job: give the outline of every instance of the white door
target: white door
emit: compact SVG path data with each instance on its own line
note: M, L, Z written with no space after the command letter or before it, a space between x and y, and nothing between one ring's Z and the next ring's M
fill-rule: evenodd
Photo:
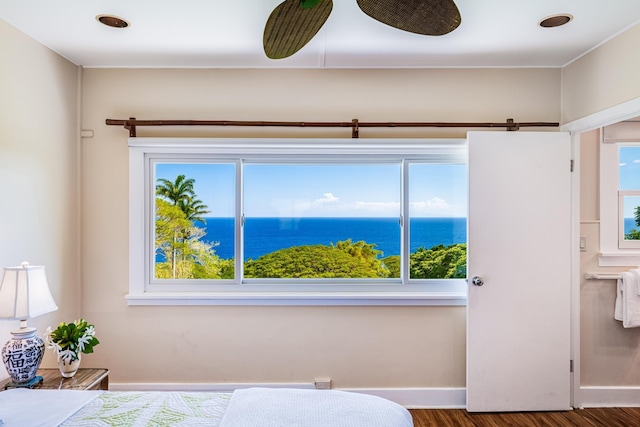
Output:
M467 313L467 410L471 412L487 412L566 410L570 408L570 298L571 264L571 146L569 134L553 132L520 132L470 132L468 136L469 150L468 308ZM472 277L479 277L483 283L473 284Z

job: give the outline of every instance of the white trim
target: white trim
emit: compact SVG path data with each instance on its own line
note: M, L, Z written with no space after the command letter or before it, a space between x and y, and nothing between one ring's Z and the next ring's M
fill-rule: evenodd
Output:
M573 165L573 170L571 178L571 195L572 199L571 204L571 237L572 241L571 264L571 321L571 332L571 355L572 365L570 395L570 405L575 406L580 400L581 369L580 344L581 305L580 300L581 289L580 266L581 261L580 242L581 229L580 220L581 168L580 157L580 135L573 134L571 138L571 142Z
M177 154L176 152L187 154L236 154L240 148L245 154L258 155L263 155L267 158L280 159L282 155L309 155L309 158L314 158L318 155L347 155L362 156L366 152L370 159L377 155L381 158L399 158L398 152L404 155L413 154L424 154L426 145L435 156L442 155L444 159L463 163L467 162L466 145L466 139L462 138L417 139L409 138L359 139L345 138L205 138L128 138L128 147L141 149L143 153L151 150L155 153Z
M580 388L581 396L581 407L585 408L592 407L640 407L640 386L585 386Z
M361 292L356 293L338 292L319 294L296 292L281 293L255 292L248 293L234 292L183 293L171 292L161 293L157 292L125 295L129 306L147 306L170 305L193 306L203 305L270 306L382 306L466 306L467 298L466 292L452 293L417 292L413 293L383 293Z
M628 101L601 111L561 125L560 130L575 133L580 133L596 129L636 117L640 114L640 97Z
M415 409L463 409L466 405L466 389L462 387L454 388L334 388L337 390L372 395L390 400L408 408ZM109 391L189 391L232 392L236 389L240 389L254 387L314 389L314 383L114 383L110 382Z
M253 387L313 389L315 388L313 383L116 383L110 382L109 387L109 391L179 391L208 392L232 392L237 389L241 389Z
M640 253L636 251L637 252L621 253L598 253L598 266L603 267L631 267L640 266Z

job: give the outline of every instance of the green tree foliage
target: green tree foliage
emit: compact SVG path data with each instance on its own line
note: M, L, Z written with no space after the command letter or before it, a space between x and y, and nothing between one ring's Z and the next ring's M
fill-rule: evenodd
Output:
M401 271L400 256L395 255L393 256L386 257L382 259L382 262L386 268L389 272L388 278L401 278Z
M640 230L636 228L635 228L629 231L629 233L625 234L625 239L628 240L640 240ZM637 226L640 227L640 206L639 206L635 208L635 214L634 212L635 221Z
M354 243L348 240L330 246L322 245L309 245L286 248L262 256L255 260L248 260L245 264L245 277L250 278L379 278L388 276L388 271L376 256L381 252L374 249L374 245L369 245L362 241Z
M156 201L156 249L162 253L166 261L156 263L156 277L163 279L192 279L221 278L223 270L223 264L215 253L214 246L201 240L204 235L204 229L194 226L192 221L187 219L185 213L177 206L159 198Z
M220 273L220 279L235 279L235 258L230 259L220 259L219 261L221 270Z
M361 241L353 243L350 239L330 246L320 245L291 247L264 255L255 260L248 260L245 264L245 277L250 278L400 278L400 256L394 256L378 259L379 251L374 249L375 245ZM412 279L433 279L466 278L466 244L457 244L449 246L439 245L430 249L420 248L410 256L410 274Z
M449 278L466 278L466 244L455 244L450 246L438 245L428 249L421 247L410 256L410 277L414 279Z
M196 221L204 222L201 216L209 212L206 206L197 197L194 190L195 179L186 179L185 175L179 175L175 180L159 179L156 188L156 236L155 247L165 258L166 262L157 262L155 268L156 278L165 279L216 279L234 277L233 260L221 260L215 253L214 248L217 244L210 244L201 240L205 233L203 228L195 226Z
M377 256L382 255L382 251L375 249L378 244L370 244L363 241L354 242L350 239L337 242L335 245L331 244L333 248L343 251L367 265L370 271L375 271L377 275L372 277L387 277L389 273L388 270Z

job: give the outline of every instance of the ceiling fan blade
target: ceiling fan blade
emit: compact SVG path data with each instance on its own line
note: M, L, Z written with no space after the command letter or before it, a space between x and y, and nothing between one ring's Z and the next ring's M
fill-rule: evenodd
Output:
M281 59L291 56L303 47L317 34L328 18L332 10L332 0L285 0L272 11L266 23L263 38L264 53L271 59Z
M444 35L456 29L461 24L461 15L453 0L357 0L357 4L364 13L376 20L398 29L422 35Z

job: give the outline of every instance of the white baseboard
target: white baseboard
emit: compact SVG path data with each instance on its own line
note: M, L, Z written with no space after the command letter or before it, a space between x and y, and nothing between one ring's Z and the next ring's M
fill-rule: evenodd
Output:
M237 389L256 387L279 388L287 388L314 389L314 383L115 383L109 382L109 391L197 391L226 392L231 392Z
M385 398L411 409L460 409L466 407L466 388L338 388L337 390L368 394ZM314 383L116 383L110 382L109 389L115 391L198 391L231 392L236 389L255 387L314 389ZM580 408L595 407L640 407L640 386L622 387L582 386L580 390Z
M640 386L629 386L625 387L617 386L608 387L598 386L584 386L580 388L580 407L588 408L589 407L640 407Z
M437 408L442 409L465 408L466 404L466 388L338 388L338 390L374 395L388 399L408 408L415 409L430 409ZM255 387L284 388L293 388L314 389L314 383L116 383L110 382L109 389L113 391L198 391L231 392L236 389Z

